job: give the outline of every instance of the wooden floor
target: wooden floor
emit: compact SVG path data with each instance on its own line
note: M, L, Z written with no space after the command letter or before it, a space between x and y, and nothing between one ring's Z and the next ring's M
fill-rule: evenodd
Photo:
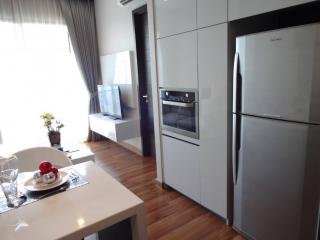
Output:
M147 157L142 157L110 141L104 141L95 143L88 143L89 148L96 154L96 163L113 176L144 201L147 215L148 233L149 239L181 239L185 240L190 239L201 240L199 239L230 240L242 240L244 239L224 223L223 221L207 210L174 190L164 190L155 182L156 174L156 165L154 159Z

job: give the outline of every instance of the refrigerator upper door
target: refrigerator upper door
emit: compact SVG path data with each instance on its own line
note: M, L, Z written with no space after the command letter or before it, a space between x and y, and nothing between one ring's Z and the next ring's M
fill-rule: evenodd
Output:
M241 96L241 109L236 112L260 116L303 122L307 122L320 123L320 24L313 24L297 27L293 27L282 30L272 31L240 37L236 38L236 50L239 55L239 70L242 86L237 89L242 89Z
M320 126L289 122L246 116L241 116L240 147L239 153L237 182L234 186L234 226L239 230L254 239L261 240L281 240L285 239L296 240L314 240L316 233L317 215L319 203L319 161L320 137L319 132ZM307 231L309 236L305 237Z

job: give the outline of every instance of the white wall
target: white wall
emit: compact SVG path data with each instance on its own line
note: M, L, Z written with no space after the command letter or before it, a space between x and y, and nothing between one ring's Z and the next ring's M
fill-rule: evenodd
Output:
M160 136L160 124L158 98L158 86L156 66L156 53L155 42L154 19L154 0L135 0L131 3L125 6L120 6L117 2L120 0L95 0L96 21L100 56L108 54L112 54L118 52L128 50L132 51L133 59L133 81L135 81L136 95L136 105L135 114L139 115L137 92L138 94L138 82L137 67L136 54L135 37L132 14L133 10L147 3L148 9L148 19L150 38L151 61L152 87L154 118L155 141L157 168L157 180L162 183L162 164ZM137 138L126 141L126 143L130 144L136 148L142 150L141 142L141 138Z
M114 53L120 51L131 50L135 51L135 41L133 23L132 14L132 10L137 8L145 4L147 0L135 0L131 3L125 6L120 6L117 2L119 0L95 0L96 21L97 25L97 30L99 45L99 50L101 55L109 54Z
M136 102L135 104L134 115L139 116L138 101L137 92L138 94L138 80L137 69L135 39L132 15L132 11L147 2L144 0L135 0L134 2L124 6L119 5L117 0L96 0L95 4L97 31L100 56L111 54L123 51L130 50L133 52L133 78L135 91L132 93ZM140 151L142 150L141 137L125 141L126 143L131 145Z

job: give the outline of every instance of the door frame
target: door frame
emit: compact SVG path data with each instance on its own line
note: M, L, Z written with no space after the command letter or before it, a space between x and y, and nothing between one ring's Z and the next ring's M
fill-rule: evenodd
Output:
M152 90L153 95L152 98L153 102L154 124L155 139L156 161L156 167L157 175L155 180L163 185L164 179L163 167L162 152L162 137L160 127L160 123L161 119L160 118L159 91L157 67L157 47L155 19L155 5L154 1L147 1L147 5L149 34L150 51L151 59L151 68ZM134 22L132 18L133 24Z
M142 155L145 156L151 156L152 151L148 149L147 150L144 142L148 137L147 132L150 130L145 131L145 127L148 122L147 116L143 117L142 107L141 107L143 103L141 102L145 100L143 100L142 93L145 87L147 79L145 77L146 69L143 67L145 59L141 59L141 57L139 57L140 51L144 51L144 49L142 49L138 48L137 40L136 27L136 19L137 15L146 13L148 16L148 9L147 4L145 4L132 11L133 26L136 51L137 66L138 84L138 102L140 118L140 131L141 135ZM153 128L153 134L155 138L155 132L154 121L152 122ZM156 159L156 151L155 140L154 143L154 152L155 156L154 156ZM151 92L151 100L150 104L152 104L153 99L152 94L152 89ZM152 111L153 118L154 120L154 112ZM152 76L150 76L151 78L151 82L152 80ZM149 37L150 39L150 34ZM152 57L151 55L150 58ZM151 61L150 64L151 66ZM148 24L149 25L149 21Z

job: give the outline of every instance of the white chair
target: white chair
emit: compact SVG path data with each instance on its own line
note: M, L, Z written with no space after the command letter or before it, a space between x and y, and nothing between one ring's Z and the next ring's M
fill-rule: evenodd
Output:
M33 147L35 148L31 148L19 151L13 154L18 157L19 163L19 171L21 172L25 172L34 171L38 169L39 164L43 161L48 161L52 163L55 167L59 168L68 166L72 165L71 161L63 152L51 147Z

